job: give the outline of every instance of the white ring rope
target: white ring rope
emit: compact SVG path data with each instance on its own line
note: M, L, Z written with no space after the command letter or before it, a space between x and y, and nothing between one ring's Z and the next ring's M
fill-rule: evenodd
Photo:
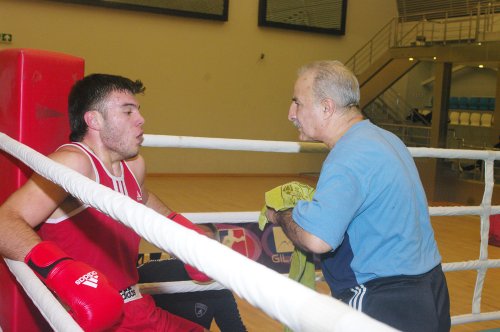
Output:
M190 220L194 223L200 224L209 223L244 223L255 222L259 219L260 212L256 211L250 212L216 212L194 213L182 213L186 218Z
M500 312L480 313L480 306L481 292L485 273L488 268L500 268L500 260L487 260L487 242L489 225L488 218L490 214L500 214L500 206L491 206L491 200L493 184L493 160L500 160L500 152L492 151L463 150L426 148L408 148L414 157L457 158L468 159L485 159L485 191L481 206L429 207L430 216L475 215L481 216L481 246L480 259L476 261L444 263L443 268L445 272L476 269L478 273L473 301L473 313L469 315L463 315L452 317L452 324L460 324L477 321L496 319L500 319ZM161 135L145 135L144 146L157 147L196 148L211 149L293 153L300 152L327 152L323 144L315 143L298 143L294 142L242 140L215 138L204 138ZM185 213L187 217L197 223L237 223L256 222L260 212L219 212L217 213ZM166 285L146 285L141 285L141 290L156 292L161 292L161 288L174 292L185 290L200 290L218 286L203 285L189 286L180 289ZM14 269L9 264L9 268Z
M430 157L435 158L485 160L485 187L481 206L465 206L429 207L430 216L480 215L480 235L481 239L479 259L474 261L443 263L443 271L477 270L477 276L472 303L472 313L468 315L463 315L452 317L453 325L485 320L500 319L500 311L485 313L481 313L480 307L481 301L481 295L487 268L498 268L500 260L488 259L488 248L489 216L493 214L500 214L500 206L492 206L491 201L494 183L493 160L500 160L500 152L491 150L472 150L429 148L416 148L410 147L409 149L413 157ZM143 146L154 147L183 147L228 150L238 150L272 152L325 152L326 147L319 143L308 143L307 148L301 149L304 143L274 141L274 142L255 140L239 140L218 138L186 137L163 135L144 135L145 140ZM205 213L203 221L209 218ZM216 222L215 214L211 222ZM236 222L239 216L234 215ZM196 216L190 216L195 220Z
M260 308L270 316L296 331L394 331L390 327L371 318L326 295L322 295L251 260L214 240L183 227L139 203L127 197L97 183L74 171L55 162L0 132L0 147L29 166L36 172L62 187L72 195L127 225L149 242L164 250L173 254L186 263L194 266L230 289L253 305Z
M318 143L310 143L277 141L252 140L217 138L204 138L184 136L156 135L146 134L144 138L143 146L154 147L196 148L203 149L235 150L244 151L273 152L289 153L306 152L327 152L328 150L324 144Z
M176 293L191 292L213 290L219 290L226 289L224 286L217 282L214 282L206 284L199 284L195 282L187 280L187 281L161 282L139 284L140 289L141 293L146 294L155 294Z
M40 311L42 315L52 327L56 331L80 332L83 331L77 323L72 318L68 312L62 307L60 303L31 270L27 265L21 262L5 259L7 265L25 291L30 297L35 305Z

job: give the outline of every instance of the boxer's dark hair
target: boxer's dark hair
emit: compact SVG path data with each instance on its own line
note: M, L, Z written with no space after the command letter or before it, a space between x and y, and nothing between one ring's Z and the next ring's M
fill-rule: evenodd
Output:
M102 111L101 104L109 94L115 91L121 91L128 92L134 95L145 92L145 88L143 84L140 80L133 81L127 78L121 76L105 74L91 74L76 82L70 92L68 99L68 107L70 127L70 140L78 142L82 140L88 129L84 116L87 111L94 110Z

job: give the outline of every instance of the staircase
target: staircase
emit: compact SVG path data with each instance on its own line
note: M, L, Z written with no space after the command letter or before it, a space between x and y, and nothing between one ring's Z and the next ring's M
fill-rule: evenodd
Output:
M423 12L417 15L413 13L410 21L405 17L396 17L391 20L351 57L344 63L363 81L371 77L390 61L392 50L399 48L454 44L467 44L492 41L500 41L500 4L495 3L484 6L479 5L468 10L466 16L450 17L449 12Z
M377 98L382 93L419 63L416 61L410 61L406 58L393 58L388 51L387 53L381 56L381 60L382 64L375 64L370 67L371 71L373 71L370 76L364 75L363 79L359 82L360 86L362 99L360 101L361 108L363 109ZM377 68L377 71L372 70Z
M394 18L375 34L373 38L369 41L350 58L345 63L358 77L362 97L360 105L365 115L378 124L392 125L396 128L406 124L404 120L409 114L408 110L400 106L405 104L400 97L401 102L396 105L391 105L387 100L386 93L393 84L417 65L421 59L430 60L439 53L439 61L472 61L476 56L478 61L500 61L500 4L478 4L477 6L460 8L460 16L456 11L431 11L419 13L412 12L411 16ZM422 127L429 127L429 124L421 123ZM407 123L410 127L416 125Z

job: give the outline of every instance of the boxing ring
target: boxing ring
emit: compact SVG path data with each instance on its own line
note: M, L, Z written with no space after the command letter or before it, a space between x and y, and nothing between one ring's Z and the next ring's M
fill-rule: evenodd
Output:
M230 289L251 304L261 309L271 317L297 331L389 331L393 329L362 314L329 296L317 293L284 276L253 261L217 242L182 227L163 216L123 195L98 184L76 172L53 161L0 132L0 148L18 159L49 180L60 185L75 197L120 221L133 229L146 240L211 276L221 285ZM500 312L481 312L481 298L487 269L500 267L500 259L488 259L488 245L489 215L500 214L500 206L491 206L494 181L493 162L500 159L500 152L487 151L422 148L409 148L414 158L425 157L455 159L455 158L485 160L485 188L481 206L443 207L429 207L430 216L446 216L475 215L480 216L480 253L478 259L470 261L443 263L444 272L451 271L476 270L477 274L471 313L452 317L452 325L488 320L500 319ZM151 147L195 148L286 153L313 152L323 152L327 149L321 144L288 142L185 137L158 135L144 135L144 146ZM58 302L24 263L6 260L9 267L28 294L50 324L57 331L80 331L80 329ZM197 223L217 223L256 222L261 211L234 213L188 213L184 215ZM224 264L218 263L216 257L224 257Z

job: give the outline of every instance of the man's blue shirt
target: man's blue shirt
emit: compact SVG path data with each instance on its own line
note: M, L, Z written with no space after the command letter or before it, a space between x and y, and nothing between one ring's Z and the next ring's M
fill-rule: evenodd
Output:
M293 219L305 230L325 241L333 248L332 252L322 255L322 265L324 276L334 294L340 294L342 291L376 278L401 275L417 275L428 271L440 263L441 259L430 222L426 197L413 158L401 140L393 134L372 124L367 119L351 127L341 138L327 156L322 168L315 194L312 201L299 201L293 211Z

